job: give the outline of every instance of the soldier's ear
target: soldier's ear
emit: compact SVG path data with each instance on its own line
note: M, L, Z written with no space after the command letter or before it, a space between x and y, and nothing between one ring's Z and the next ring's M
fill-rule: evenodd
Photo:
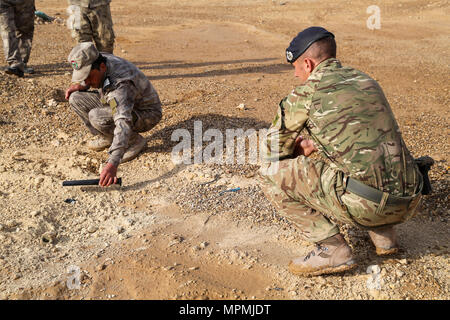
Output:
M316 65L313 59L307 58L306 57L304 61L305 63L305 67L307 72L310 73L313 71Z

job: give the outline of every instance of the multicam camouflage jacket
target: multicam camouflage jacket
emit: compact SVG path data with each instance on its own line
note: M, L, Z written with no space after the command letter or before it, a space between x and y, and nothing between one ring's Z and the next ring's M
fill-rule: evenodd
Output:
M109 4L112 1L110 0L68 0L69 5L77 5L86 8L90 8L97 7L97 6Z
M277 115L268 131L265 155L265 160L276 161L292 157L296 139L304 128L309 133L319 151L320 157L332 166L341 170L347 175L368 185L396 196L409 196L414 194L420 178L415 164L404 142L390 106L377 82L364 73L349 67L343 67L338 59L330 58L319 64L309 77L305 84L296 88L280 102Z

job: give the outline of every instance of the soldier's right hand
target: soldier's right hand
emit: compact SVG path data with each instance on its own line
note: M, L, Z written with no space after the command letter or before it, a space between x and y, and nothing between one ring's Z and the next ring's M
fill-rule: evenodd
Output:
M65 95L65 99L68 100L69 100L71 94L76 91L86 90L87 88L87 87L82 85L78 83L72 83L69 88L66 90Z
M307 157L313 153L314 152L318 150L315 146L312 140L308 139L304 139L302 135L296 138L294 152L294 157L298 157L299 155L303 155Z

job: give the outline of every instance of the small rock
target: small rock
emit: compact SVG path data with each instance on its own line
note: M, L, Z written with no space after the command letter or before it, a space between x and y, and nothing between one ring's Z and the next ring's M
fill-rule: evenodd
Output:
M31 217L35 217L39 215L40 213L40 211L33 211L30 213Z
M208 243L209 242L202 242L201 244L200 242L199 248L201 249L205 249L207 247Z
M98 229L98 227L96 226L90 226L90 228L89 226L87 230L89 233L93 233L97 231Z
M131 238L131 235L127 234L128 233L124 233L122 234L118 237L122 240L123 240Z
M117 229L116 230L117 234L120 234L124 232L125 231L124 227L120 226L119 226L115 228Z
M399 262L400 264L407 265L408 263L407 259L400 259Z
M321 276L320 275L317 279L317 282L320 284L325 284L326 282L326 280Z
M47 101L47 106L52 107L56 107L57 105L57 103L55 99L51 99Z
M41 243L44 244L52 244L54 242L55 238L55 237L54 233L50 232L47 232L43 234L41 238Z
M397 277L399 277L400 278L404 276L406 274L403 272L404 271L398 270L396 272Z
M240 103L242 104L239 104L236 108L240 110L246 110L246 107L244 103Z
M106 264L99 264L96 268L97 271L102 271L107 268Z

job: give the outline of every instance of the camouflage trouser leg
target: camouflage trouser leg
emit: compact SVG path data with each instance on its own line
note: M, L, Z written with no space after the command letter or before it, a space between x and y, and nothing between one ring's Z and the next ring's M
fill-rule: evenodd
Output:
M330 167L322 161L300 156L296 158L272 163L269 167L262 165L262 170L279 166L273 175L263 174L263 189L267 197L279 211L285 217L297 226L306 240L317 242L335 234L339 232L337 226L328 218L333 218L338 221L369 230L384 226L403 222L411 218L416 212L422 196L419 190L406 202L390 204L383 200L379 203L367 200L347 190L345 184L346 179L341 171ZM421 181L417 190L421 189Z
M263 191L267 197L277 209L279 213L293 223L300 231L302 236L307 240L313 242L318 242L339 233L338 226L329 219L332 217L340 221L352 223L344 207L340 202L338 196L339 190L342 190L343 177L341 172L331 168L323 162L301 156L294 159L280 161L271 165L280 165L275 174L264 176Z
M16 34L19 41L18 45L20 53L22 60L25 65L28 63L30 56L32 47L32 43L34 31L34 18L35 6L34 1L27 0L23 5L17 6L15 18L16 24Z
M34 0L28 0L20 5L14 5L1 1L0 2L0 31L3 42L3 46L6 60L9 66L18 68L23 71L24 67L24 63L27 63L30 55L34 28Z
M114 134L115 125L111 108L107 105L102 104L98 92L87 91L89 92L75 92L70 95L69 103L72 108L79 116L93 135L103 135L107 137L112 137ZM142 110L137 110L132 112L133 118L133 123L132 130L135 132L146 132L153 128L160 120L162 116L162 113L160 108L155 107L154 109Z
M115 35L113 29L113 24L109 5L102 5L92 9L86 8L81 8L80 21L80 29L74 30L74 36L78 42L89 42L93 41L100 52L113 53Z

